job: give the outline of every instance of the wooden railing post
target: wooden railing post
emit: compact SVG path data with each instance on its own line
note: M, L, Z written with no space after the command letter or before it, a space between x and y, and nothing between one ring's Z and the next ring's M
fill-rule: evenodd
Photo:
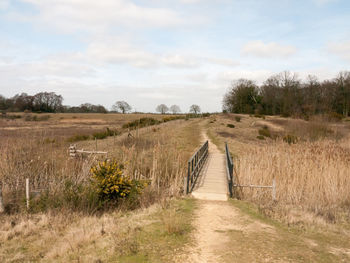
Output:
M233 195L233 176L233 164L232 159L230 155L227 143L225 143L225 147L226 161L226 169L228 174L227 175L228 185L230 197L234 196Z
M188 165L188 172L187 177L186 190L186 194L187 194L189 193L190 185L189 186L190 182L191 170L191 164L189 160Z

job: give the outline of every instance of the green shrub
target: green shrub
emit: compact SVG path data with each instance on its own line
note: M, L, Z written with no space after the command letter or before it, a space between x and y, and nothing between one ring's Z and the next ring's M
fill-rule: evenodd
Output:
M321 122L314 122L310 124L307 131L309 139L313 141L315 141L322 138L326 138L334 135L334 131L326 124Z
M75 211L84 211L89 213L93 213L103 208L103 201L99 199L99 197L94 188L89 184L77 183L69 179L65 180L62 188L60 188L61 191L50 192L49 190L42 191L35 196L31 199L30 212L34 212L34 213L46 211L49 209L69 209Z
M44 115L40 116L28 114L25 117L25 121L46 121L52 117L49 115Z
M54 139L46 138L45 138L44 141L45 144L53 144L57 141L53 138Z
M293 135L288 134L283 137L283 141L289 144L293 144L297 143L298 139L297 137Z
M23 116L19 115L10 115L5 113L7 112L3 112L1 115L1 118L12 120L17 119L19 119Z
M104 161L91 168L92 182L98 194L102 200L113 200L124 199L130 196L131 194L136 195L141 194L143 189L148 185L148 182L143 181L133 180L128 176L124 174L124 166L116 161Z
M235 116L235 118L236 122L240 122L241 121L241 117L239 116Z
M271 138L271 134L270 131L269 131L267 126L264 126L263 129L259 129L258 131L259 135L266 137L267 137Z
M93 133L92 137L95 139L95 138L98 139L104 139L108 137L108 134L104 131L100 132L97 132Z
M77 134L79 135L75 135L67 139L68 142L73 142L82 141L89 140L90 138L90 136L88 135L83 135Z
M210 115L210 113L202 113L202 117L209 117Z
M184 119L184 116L168 116L170 117L165 117L161 120L164 122L166 122L180 119Z
M261 140L265 140L265 137L261 135L260 135L256 137L258 138L257 139Z
M119 135L120 133L119 131L110 129L107 127L105 131L97 132L93 133L92 137L98 139L104 139L110 136Z
M265 116L261 114L255 114L254 117L259 118L265 119Z
M124 128L129 128L133 129L140 128L144 127L149 126L155 125L161 123L161 122L153 118L148 118L144 117L146 118L141 118L138 120L133 121L125 124L121 127Z
M332 112L328 114L328 120L331 121L335 121L340 122L344 117L343 115L335 112Z
M235 128L235 125L231 124L227 124L226 126L230 128Z

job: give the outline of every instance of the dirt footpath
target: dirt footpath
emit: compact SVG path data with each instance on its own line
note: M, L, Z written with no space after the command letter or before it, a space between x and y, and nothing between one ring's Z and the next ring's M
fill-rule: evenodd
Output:
M195 213L194 224L195 228L193 236L195 246L188 248L187 256L181 259L187 262L196 263L233 262L240 262L239 260L235 261L233 251L232 234L237 233L270 233L274 234L274 228L268 225L263 224L258 221L252 221L246 216L228 202L222 201L212 201L200 200Z

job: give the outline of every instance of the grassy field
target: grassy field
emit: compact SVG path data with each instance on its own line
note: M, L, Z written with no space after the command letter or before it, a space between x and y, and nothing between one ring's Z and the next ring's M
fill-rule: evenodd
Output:
M23 217L14 217L1 224L0 233L0 262L118 262L175 262L176 258L181 258L184 246L191 243L190 234L192 226L189 220L195 207L195 202L191 199L179 199L153 205L148 208L127 212L115 211L98 216L94 215L83 215L75 213L70 216L64 213L52 214L34 214Z
M14 132L20 135L24 135L28 134L33 135L34 131L39 134L46 137L66 139L67 138L79 134L92 134L92 133L105 130L107 127L111 129L119 129L126 123L137 120L141 118L153 118L157 120L161 120L164 118L175 116L173 115L147 114L116 114L110 113L106 114L82 113L43 113L39 114L35 113L7 113L7 118L0 118L0 131L3 137L8 137L8 138L16 136Z
M349 218L350 182L349 172L350 168L350 123L345 120L341 122L328 122L319 118L308 121L268 116L263 119L252 116L227 114L211 117L207 124L209 134L223 151L224 142L228 143L231 153L234 157L236 178L240 184L272 185L272 179L276 178L277 190L277 203L272 202L271 190L241 188L236 190L239 198L252 201L260 205L263 212L291 223L310 221L344 222Z
M2 120L0 142L2 150L0 154L0 171L5 207L5 214L0 216L0 262L40 261L49 262L53 261L64 262L70 261L87 262L160 262L172 260L173 256L181 252L181 247L190 241L188 237L191 227L187 218L191 216L194 204L192 200L172 199L180 196L183 190L183 178L186 173L186 162L200 144L200 124L203 119L175 120L130 130L121 126L144 117L160 120L174 116L119 114L54 114L46 121L26 121L22 118L13 120ZM96 201L100 199L91 186L91 167L106 159L114 160L123 165L123 173L133 180L149 180L149 184L142 194L105 206ZM82 155L76 158L69 158L68 148L71 143L68 139L74 134L85 133L101 130L106 127L119 131L116 136L110 136L97 141L98 150L107 151L109 155ZM30 188L38 192L31 194L30 211L25 210L25 178L30 178ZM92 139L74 142L78 149L95 150L97 142Z
M233 260L237 262L267 262L263 260L270 262L348 262L350 255L350 250L349 233L340 225L311 225L303 226L291 224L285 224L270 218L261 214L258 206L246 201L230 200L232 207L239 209L243 216L235 219L245 226L241 229L235 229L227 232L230 239L230 244L233 248L225 258L226 262L232 262Z
M228 144L235 163L235 175L239 183L270 185L275 177L277 185L277 201L272 201L270 189L236 189L237 200L230 200L225 213L227 222L222 222L223 226L230 225L229 230L218 230L228 242L222 249L222 263L235 261L250 262L262 257L272 261L303 262L323 262L346 261L349 257L350 157L350 122L346 120L339 122L328 122L319 118L308 121L267 116L263 118L245 115L219 114L204 118L181 119L162 122L172 116L121 114L53 114L43 120L25 120L24 116L12 119L0 119L0 174L6 211L0 218L0 262L65 262L69 261L86 262L186 262L191 254L200 253L191 249L194 241L193 230L199 227L192 222L202 222L198 218L203 204L191 199L182 199L183 179L187 171L187 160L201 143L201 132L206 131L210 139L224 152L224 142ZM114 160L123 166L123 173L133 180L149 182L143 192L112 203L102 203L92 184L91 167L105 160ZM77 149L107 151L106 155L80 155L76 158L69 158L68 148L73 142ZM128 129L125 125L145 117L159 120L153 125ZM25 178L30 178L32 193L29 211L25 205ZM108 127L111 132L104 139L94 140L94 133L106 132ZM79 135L89 135L88 139L80 139ZM226 245L236 248L228 251Z
M91 166L107 158L116 160L124 166L125 173L132 179L152 179L152 190L174 196L181 192L186 160L200 143L198 119L178 120L138 129L129 131L121 126L140 117L144 118L146 116L128 114L122 119L120 114L102 114L94 116L82 114L71 122L68 127L62 127L55 122L62 117L67 120L72 120L71 115L67 116L61 114L61 117L50 118L46 124L40 124L40 130L35 122L27 122L23 120L15 120L14 126L1 129L0 143L2 150L0 154L0 177L4 185L3 189L5 201L9 214L23 209L23 193L25 178L29 178L33 190L43 190L45 195L37 201L37 206L33 205L34 209L45 210L46 208L60 206L67 207L85 206L88 210L94 205L84 200L84 186L88 183ZM110 136L98 141L90 140L76 141L77 149L95 150L97 145L99 151L108 151L108 156L104 155L96 156L86 155L73 159L69 158L68 148L71 143L69 139L77 131L75 125L89 119L96 123L98 119L102 122L107 121L107 118L118 118L119 126L109 126L111 130L117 131L116 136ZM154 119L162 119L167 116L153 115ZM67 192L73 192L68 201L65 196ZM86 123L87 129L96 129ZM31 124L27 129L21 129ZM8 121L4 121L9 127ZM57 128L49 125L57 125Z

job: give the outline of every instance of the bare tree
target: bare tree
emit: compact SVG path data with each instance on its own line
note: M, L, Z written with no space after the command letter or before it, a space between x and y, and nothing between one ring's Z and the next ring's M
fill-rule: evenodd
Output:
M127 102L123 101L118 101L112 106L112 110L119 112L120 111L124 114L130 111L131 111L132 108Z
M63 97L60 95L58 95L53 92L42 92L35 94L33 99L32 101L35 110L45 112L57 112L62 106Z
M165 104L161 104L156 107L156 111L162 114L164 114L169 111L169 109Z
M337 88L336 92L337 96L336 100L338 101L338 107L339 107L338 111L341 112L346 118L349 114L350 108L350 72L343 71L338 74L339 75L335 78L335 82L337 86Z
M225 95L223 102L223 108L229 112L243 113L254 113L255 108L258 103L258 88L253 81L245 79L239 79L239 80L232 82L231 86L229 90Z
M191 105L190 108L190 112L196 114L196 115L201 112L201 110L199 106L194 104L195 105Z
M170 111L174 114L180 113L181 111L180 107L177 105L173 105L170 107Z

